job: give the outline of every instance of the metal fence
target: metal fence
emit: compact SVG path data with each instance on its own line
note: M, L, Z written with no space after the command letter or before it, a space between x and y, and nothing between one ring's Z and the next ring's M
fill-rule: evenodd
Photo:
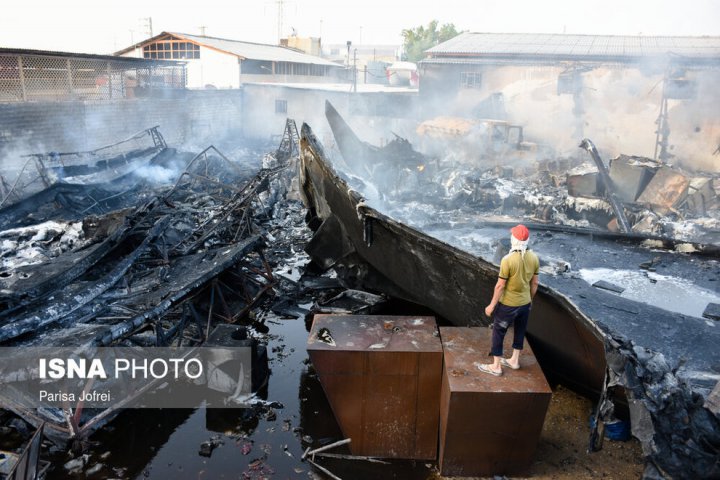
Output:
M185 64L161 64L120 57L116 59L84 58L64 56L12 54L0 52L0 102L50 101L79 100L101 101L146 96L155 90L186 88Z

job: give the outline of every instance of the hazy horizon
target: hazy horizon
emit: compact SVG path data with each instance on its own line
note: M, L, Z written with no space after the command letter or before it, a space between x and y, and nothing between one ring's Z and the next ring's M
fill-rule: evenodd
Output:
M0 26L0 47L110 54L148 38L150 33L148 18L152 18L152 34L169 31L199 35L203 32L209 36L272 44L277 43L279 25L283 37L294 31L301 37L321 37L324 45L345 43L402 45L401 30L428 24L434 18L442 24L451 22L460 30L480 32L509 32L669 36L720 35L720 2L709 0L690 0L682 3L668 0L627 2L616 0L592 0L580 2L561 0L542 2L527 0L493 0L478 2L447 0L441 4L412 2L363 1L285 0L267 0L259 2L235 2L224 0L206 0L200 4L163 0L150 2L134 0L104 2L35 0L4 5ZM278 20L279 2L283 12L281 26Z

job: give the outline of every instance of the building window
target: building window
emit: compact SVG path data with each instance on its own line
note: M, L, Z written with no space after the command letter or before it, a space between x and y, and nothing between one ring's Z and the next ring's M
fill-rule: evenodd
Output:
M276 100L275 103L275 113L284 114L288 113L287 112L287 100Z
M174 40L157 41L143 47L143 57L147 59L167 59L169 60L200 59L200 46L192 43Z
M462 88L481 88L481 72L461 72L460 80L460 84Z

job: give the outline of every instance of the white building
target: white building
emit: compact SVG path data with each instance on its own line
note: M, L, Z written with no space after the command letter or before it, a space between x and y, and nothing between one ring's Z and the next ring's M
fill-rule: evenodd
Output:
M337 81L337 72L344 67L320 57L306 54L294 49L281 46L262 44L172 32L162 33L115 53L116 56L136 57L151 59L183 60L187 62L187 88L237 88L242 84L248 82L312 83Z

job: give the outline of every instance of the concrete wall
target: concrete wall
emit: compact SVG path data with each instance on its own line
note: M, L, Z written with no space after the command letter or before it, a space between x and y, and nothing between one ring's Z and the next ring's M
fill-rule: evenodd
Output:
M338 81L337 72L333 72L326 76L293 75L270 74L266 75L260 74L240 74L239 78L241 83L295 83L316 83L320 84L325 83L335 83Z
M507 120L525 126L526 139L550 145L561 155L578 155L578 146L583 136L592 139L604 156L613 157L621 153L654 157L658 114L660 110L665 69L645 65L637 67L597 66L582 73L582 87L577 94L558 94L558 78L566 66L424 65L421 74L420 87L423 116L452 115L474 118L488 117L491 96L499 94ZM669 150L674 157L670 162L711 171L720 171L718 156L713 154L720 143L720 91L712 86L720 83L720 72L711 70L697 71L688 70L685 77L695 80L698 88L696 97L688 100L668 100L670 132ZM462 71L477 71L482 77L480 88L462 88L460 81Z
M206 142L216 142L226 137L242 135L242 90L173 91L166 98L152 97L110 102L37 102L0 104L0 169L8 162L16 163L22 154L53 151L64 152L89 150L122 140L139 131L157 125L170 146L178 146L187 143L204 146Z
M244 134L246 138L262 140L266 140L282 133L286 118L294 119L299 130L303 122L307 123L326 147L333 144L333 137L325 116L325 100L330 101L340 114L344 116L358 135L364 140L377 145L392 139L392 131L402 136L410 136L414 131L417 116L416 109L417 96L413 94L380 92L366 93L354 93L317 88L306 88L267 84L246 84L243 88L245 92L243 99L243 112L245 113ZM287 113L276 112L276 100L286 101Z

